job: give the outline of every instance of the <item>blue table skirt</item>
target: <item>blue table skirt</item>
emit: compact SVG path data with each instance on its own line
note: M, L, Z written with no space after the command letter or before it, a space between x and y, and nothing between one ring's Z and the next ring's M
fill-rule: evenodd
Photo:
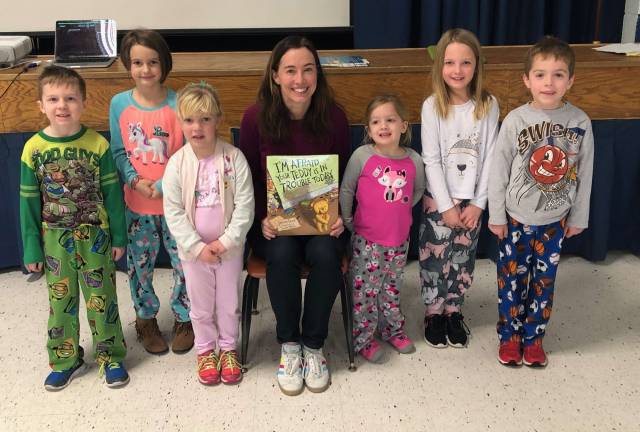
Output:
M592 261L604 260L608 250L626 250L640 256L640 138L640 120L603 120L593 122L595 142L594 178L591 197L590 226L583 234L565 241L563 253L575 254ZM19 193L20 159L23 145L34 133L10 133L0 135L0 244L0 269L20 266L22 254L19 224ZM480 257L495 256L496 242L487 229L485 221L480 237L478 253ZM419 217L419 205L414 210L414 224L412 228L411 257L417 257L417 246L416 241ZM419 152L421 147L420 138L420 125L412 125L413 139L412 146ZM362 126L353 126L352 131L353 148L357 147L362 138ZM158 257L161 263L167 263L166 253ZM108 133L102 133L108 138Z

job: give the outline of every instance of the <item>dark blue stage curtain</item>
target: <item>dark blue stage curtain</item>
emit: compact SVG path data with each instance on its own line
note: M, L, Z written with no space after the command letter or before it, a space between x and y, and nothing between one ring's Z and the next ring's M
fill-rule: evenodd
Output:
M13 133L11 134L0 134L0 268L20 266L22 261L22 245L20 233L19 212L20 159L24 144L34 133Z
M397 48L426 46L436 44L443 32L451 28L460 27L473 31L484 45L509 45L532 44L545 34L552 34L571 43L591 43L594 39L597 0L388 0L352 0L352 21L354 28L354 48ZM625 0L602 0L599 40L606 42L620 42Z

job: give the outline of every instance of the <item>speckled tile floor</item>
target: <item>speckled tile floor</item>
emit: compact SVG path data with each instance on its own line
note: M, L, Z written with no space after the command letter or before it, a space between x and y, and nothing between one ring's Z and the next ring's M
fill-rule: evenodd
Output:
M250 348L250 369L239 386L203 387L195 377L195 354L154 356L146 354L135 340L134 319L125 274L118 273L118 289L125 334L130 347L126 362L132 378L128 386L117 390L106 388L94 365L62 392L48 393L42 385L48 370L44 346L48 304L43 280L29 284L19 271L0 273L0 364L0 431L202 431L328 431L436 431L445 430L468 431L640 431L640 257L613 252L605 262L593 264L577 257L566 257L560 265L553 315L545 342L551 364L543 370L505 368L496 362L496 301L494 265L487 260L478 260L475 282L468 294L464 313L473 335L467 349L433 350L422 341L421 317L423 313L418 290L417 262L409 263L402 301L407 321L407 332L416 341L417 353L402 356L386 348L386 364L372 366L357 359L358 371L349 373L338 299L336 303L325 348L333 374L333 385L322 395L306 391L296 397L282 396L274 379L279 353L274 334L274 319L263 284L260 289L259 314L253 320ZM170 270L160 269L155 281L162 300L169 297ZM172 318L165 301L158 320L166 338L171 330ZM81 314L81 341L86 348L91 344L84 313Z

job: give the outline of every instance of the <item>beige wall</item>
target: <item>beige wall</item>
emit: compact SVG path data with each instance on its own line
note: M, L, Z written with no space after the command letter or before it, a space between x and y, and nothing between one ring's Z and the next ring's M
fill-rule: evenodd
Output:
M159 29L219 29L242 28L323 27L336 27L349 26L349 0L139 0L33 0L26 2L3 0L2 12L0 16L0 32L54 31L56 20L73 19L110 18L117 20L118 28L122 30L140 27Z

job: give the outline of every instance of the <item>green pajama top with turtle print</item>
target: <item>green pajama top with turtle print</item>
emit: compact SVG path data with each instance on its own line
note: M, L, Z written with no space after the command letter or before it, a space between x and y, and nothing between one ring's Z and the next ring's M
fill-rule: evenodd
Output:
M122 361L126 352L118 310L115 280L115 267L111 257L111 247L125 247L127 237L122 194L108 141L96 132L83 126L77 134L61 138L49 137L42 130L25 143L21 159L20 218L25 264L44 262L50 304L47 345L51 367L56 371L71 368L78 359L79 325L78 317L79 289L82 289L87 308L87 315L93 338L94 351L99 365Z

